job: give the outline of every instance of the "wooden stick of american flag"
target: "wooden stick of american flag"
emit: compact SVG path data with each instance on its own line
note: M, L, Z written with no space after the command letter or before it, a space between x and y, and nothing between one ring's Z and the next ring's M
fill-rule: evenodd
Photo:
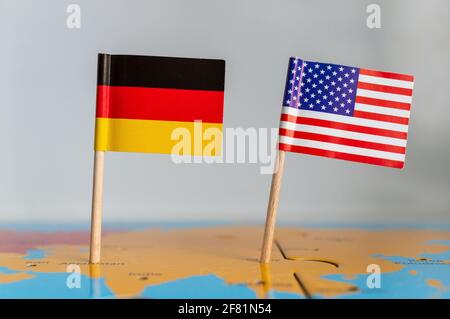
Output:
M294 57L290 57L279 130L278 157L284 159L284 151L293 152L403 169L405 161L407 139L414 80L414 76L333 64L307 61ZM268 208L261 259L262 263L269 263L275 225L275 219L283 169L278 168L274 174Z

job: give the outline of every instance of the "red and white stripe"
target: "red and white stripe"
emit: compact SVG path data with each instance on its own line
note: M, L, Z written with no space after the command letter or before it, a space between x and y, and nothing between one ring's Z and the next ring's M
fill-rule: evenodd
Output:
M341 159L378 165L400 168L404 166L410 110L414 80L413 76L363 69L360 69L353 117L288 107L283 107L280 125L279 150L282 150Z

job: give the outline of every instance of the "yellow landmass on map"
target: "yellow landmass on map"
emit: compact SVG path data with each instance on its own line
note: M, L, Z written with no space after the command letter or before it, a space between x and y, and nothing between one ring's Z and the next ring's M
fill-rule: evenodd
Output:
M214 274L230 284L245 284L256 292L259 298L267 297L271 290L296 293L304 295L315 294L330 297L354 291L358 289L350 284L320 278L325 275L342 274L347 278L366 273L368 264L379 264L383 273L400 270L403 266L373 256L377 254L418 258L421 254L442 252L449 248L443 245L426 243L434 239L450 240L450 231L404 230L391 230L375 231L371 230L278 228L270 265L261 266L258 261L262 236L262 227L235 227L234 226L164 230L154 229L113 233L104 236L102 244L102 263L94 266L88 264L88 247L76 245L56 245L37 247L48 252L46 259L36 261L26 260L22 254L0 254L3 266L19 271L59 272L66 272L67 264L79 264L83 273L93 278L104 277L106 285L117 295L124 298L138 296L146 287L198 275ZM1 275L0 282L5 281L8 275Z

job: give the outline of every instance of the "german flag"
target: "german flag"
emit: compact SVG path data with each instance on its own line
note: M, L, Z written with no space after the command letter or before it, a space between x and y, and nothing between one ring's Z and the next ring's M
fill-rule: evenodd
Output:
M178 128L189 133L194 141L194 134L204 134L208 129L214 128L222 133L225 65L224 60L124 55L99 54L98 67L95 144L95 151L107 151L161 153L168 154L173 153L174 146L180 142L172 135ZM200 149L191 146L183 155L203 155L206 143L202 143ZM200 127L197 121L201 121ZM217 153L209 155L220 155Z

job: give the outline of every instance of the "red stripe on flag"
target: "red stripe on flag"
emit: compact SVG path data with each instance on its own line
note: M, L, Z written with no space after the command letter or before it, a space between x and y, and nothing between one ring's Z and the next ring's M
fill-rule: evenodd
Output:
M395 101L379 99L360 96L356 96L355 102L357 103L373 105L387 107L405 110L410 110L410 103L399 102Z
M330 151L321 149L299 146L290 145L281 143L279 143L279 148L280 150L293 152L306 154L326 157L357 162L376 165L396 168L400 168L400 169L404 167L404 162L400 161L390 160L372 157L367 156L357 155L340 152Z
M364 69L360 69L359 75L360 74L372 76L386 78L399 80L408 81L414 81L414 76L410 75L401 74L395 73L378 71L374 70Z
M128 119L154 120L191 122L197 120L210 123L223 123L223 103L224 91L193 90L158 88L129 87L113 86L97 86L97 110L96 117Z
M408 96L412 96L412 89L403 88L384 85L368 83L364 82L358 82L358 88L363 89L381 92L396 94L404 95Z
M382 121L400 124L408 125L409 121L409 119L404 117L395 116L369 112L363 111L359 111L355 110L354 113L354 117L362 118L367 119Z
M360 125L348 124L344 123L325 120L294 116L286 114L281 114L281 121L286 121L301 124L324 127L343 130L362 133L402 139L407 140L407 133L384 129L374 128Z
M339 137L321 134L307 132L288 130L289 129L279 128L279 135L285 136L302 139L312 140L331 143L344 145L363 148L395 153L404 154L406 153L406 148L404 147L386 144L371 142Z

